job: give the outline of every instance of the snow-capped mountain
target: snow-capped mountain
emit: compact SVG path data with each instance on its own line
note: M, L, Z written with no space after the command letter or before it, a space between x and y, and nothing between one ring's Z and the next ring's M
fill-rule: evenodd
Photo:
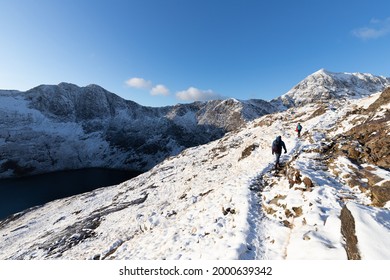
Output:
M390 86L390 78L379 76L375 76L371 74L355 73L335 73L322 69L310 75L299 83L289 91L283 95L271 101L273 105L281 110L295 106L299 106L311 103L320 102L344 102L346 99L355 98L355 99L364 97L376 92L379 92Z
M389 78L378 77L368 74L332 73L321 69L305 79L291 90L279 98L269 102L261 100L240 101L235 99L219 100L155 108L142 106L134 102L125 100L114 94L96 85L81 87L67 83L56 85L42 85L25 92L13 91L0 91L0 178L34 174L69 169L76 169L92 167L104 167L142 171L148 170L166 158L177 154L184 149L207 143L221 137L227 132L238 129L250 121L267 114L293 106L298 106L315 102L338 101L353 97L356 98L380 91L390 84Z
M264 116L247 123L245 127L227 133L221 138L206 144L186 149L135 178L117 185L59 200L13 215L0 222L0 259L132 259L136 260L191 259L360 259L390 259L390 170L390 136L390 90L358 99L347 99L342 106L329 106L319 103L309 104ZM271 153L271 144L276 135L281 135L287 146L287 153L282 155L283 169L273 170L274 157ZM295 127L299 121L303 127L302 137L297 139Z
M247 122L265 114L274 112L274 108L266 101L238 101L233 99L202 102L157 108L145 107L134 102L125 100L114 94L96 85L81 87L66 83L55 85L42 85L25 92L11 91L0 91L0 177L7 177L34 174L60 170L93 167L104 167L145 171L170 156L175 155L186 148L207 143L220 137L227 132L240 127Z

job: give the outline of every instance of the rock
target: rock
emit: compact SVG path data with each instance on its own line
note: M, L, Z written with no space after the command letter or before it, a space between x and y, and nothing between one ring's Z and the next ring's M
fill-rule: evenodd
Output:
M305 186L307 191L312 191L310 190L314 187L313 183L311 179L307 177L306 176L303 180L303 182Z
M297 170L294 176L295 178L295 183L297 184L301 184L302 180L301 179L301 175L299 170Z
M236 210L230 207L227 207L226 210L223 206L222 209L222 211L224 215L230 214L228 213L235 214L236 212Z
M283 222L282 222L284 226L289 228L292 229L293 228L293 224L291 223L287 220L283 220Z
M292 209L295 213L295 217L297 217L301 216L303 212L302 207L292 207Z
M377 206L382 207L386 204L386 202L390 201L390 181L388 181L386 182L380 186L375 185L371 187L370 188L372 196L373 204L373 205Z
M355 233L356 233L355 226L355 222L354 218L352 214L348 209L346 205L342 208L340 217L341 221L341 232L345 240L345 249L349 260L360 260L361 258L357 245L358 244L358 240Z
M291 188L296 184L300 184L302 183L300 171L295 169L290 166L289 165L287 169L286 167L286 176L289 182L289 187Z
M239 157L239 161L251 155L251 154L258 146L258 144L253 144L245 148L242 152L242 154L240 158Z

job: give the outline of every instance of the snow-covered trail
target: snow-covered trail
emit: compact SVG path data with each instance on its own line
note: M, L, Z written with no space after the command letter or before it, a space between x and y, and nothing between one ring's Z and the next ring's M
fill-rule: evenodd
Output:
M286 163L284 169L278 173L271 172L272 164L263 162L262 169L248 185L255 191L250 200L253 205L250 210L249 221L253 228L253 234L257 239L251 237L249 241L255 248L254 259L316 259L343 260L347 259L344 237L341 232L341 221L340 214L343 207L350 202L357 203L361 205L372 205L368 194L357 187L352 189L346 182L345 178L349 178L353 172L354 164L345 158L339 158L335 155L324 152L324 147L331 142L331 138L351 128L350 119L346 118L350 108L346 106L337 110L329 108L326 114L306 119L304 114L296 118L289 112L285 112L284 121L275 121L270 127L264 129L271 134L276 134L279 130L290 152L281 160ZM356 215L368 217L378 211L384 216L388 216L388 210L381 210L363 206L358 209L367 209ZM300 140L292 135L293 127L299 121L305 129ZM291 182L298 170L300 175L300 181ZM382 256L383 252L379 251L374 253L370 252L366 255L377 256ZM371 231L364 222L359 225L366 231ZM375 224L376 217L372 215L370 223ZM332 170L329 165L329 158L332 158ZM305 182L310 182L313 186L308 186ZM362 246L367 242L362 238ZM299 116L299 112L294 112Z
M331 247L339 252L329 251L329 259L335 259L335 255L340 255L336 258L345 259L345 252L338 234L333 234L334 240L330 240L329 231L341 227L333 227L337 221L341 206L335 198L337 198L334 188L330 189L329 186L335 186L335 182L323 171L314 172L311 168L312 162L302 154L302 147L308 144L305 139L293 139L290 143L294 145L284 160L286 166L278 175L272 172L273 164L266 165L253 181L251 187L260 193L252 195L252 204L261 206L252 206L250 216L253 221L255 234L258 239L252 242L256 248L255 259L301 259L314 258L314 253L325 246L325 252ZM303 185L292 189L288 180L283 173L291 166L300 169L304 176L310 176L317 187L308 193ZM311 243L310 250L301 250L306 247L307 243ZM264 206L270 209L268 213L264 213ZM324 259L324 253L320 253L319 258ZM318 228L327 224L327 228ZM330 178L328 183L326 178Z
M248 237L248 242L254 249L251 258L256 259L280 259L295 258L296 251L300 251L299 246L295 240L297 235L303 235L299 239L308 240L313 229L308 226L302 228L301 224L308 225L305 217L295 217L294 209L301 212L305 211L309 213L319 209L320 205L313 209L316 197L322 195L323 189L319 195L316 191L309 194L302 190L290 189L290 184L284 173L291 166L300 170L302 176L313 177L313 183L319 184L314 178L330 178L325 174L314 174L318 162L312 162L306 156L303 150L315 147L310 141L311 137L319 141L323 138L326 130L337 122L337 114L332 114L325 123L322 117L311 119L306 123L302 112L290 110L290 111L275 115L269 127L264 127L264 134L274 136L264 140L269 143L278 135L282 136L282 140L286 143L288 153L282 155L281 160L285 168L276 174L274 170L274 161L267 157L260 157L261 169L249 183L249 188L253 191L250 198L250 210L248 214L248 221L252 229ZM268 213L264 213L264 205L273 204L278 204L283 200L287 200L282 209L277 210L277 220ZM300 121L304 128L301 139L295 133L295 127ZM283 212L287 204L291 208L290 213Z
M333 114L326 121L321 117L312 119L306 122L303 117L294 118L291 113L287 122L280 122L273 125L274 130L280 130L286 144L290 148L288 154L281 159L285 164L284 169L277 174L270 172L273 165L267 165L258 175L256 180L261 186L261 202L262 206L256 227L257 233L262 242L257 258L268 259L285 259L316 258L313 254L325 245L325 252L329 248L336 248L337 254L330 250L329 259L340 258L345 258L345 252L339 239L340 234L333 234L335 240L328 240L328 228L333 228L337 216L342 208L334 198L338 197L327 187L335 185L330 176L320 169L322 164L317 154L307 154L306 150L317 148L329 128L337 122L337 115ZM299 170L302 179L307 176L315 186L321 186L308 193L306 186L302 183L293 188L286 175L291 169ZM305 127L301 138L297 138L297 134L293 136L294 128L299 121ZM328 226L323 233L318 233L318 226L325 225L328 220ZM320 253L318 258L324 258L324 253ZM302 250L310 243L309 250ZM303 116L297 112L297 116ZM311 143L314 137L315 143ZM327 197L326 201L320 201ZM333 224L329 223L332 219ZM316 213L324 213L323 215ZM334 211L331 213L325 212Z
M280 161L284 166L294 156L301 147L301 140L294 135L295 123L290 123L280 120L278 120L269 127L264 127L262 133L263 138L261 143L268 143L268 147L265 149L260 149L255 157L257 158L260 166L259 171L255 175L248 183L248 188L252 191L249 197L248 223L250 226L250 230L246 240L251 253L240 256L240 259L267 259L267 241L269 238L266 233L265 222L267 218L264 213L262 207L263 193L265 189L264 181L264 177L273 176L275 158L271 150L272 141L278 136L282 136L282 140L285 142L287 150L287 154L282 154ZM263 153L268 153L272 156L265 156L260 154Z

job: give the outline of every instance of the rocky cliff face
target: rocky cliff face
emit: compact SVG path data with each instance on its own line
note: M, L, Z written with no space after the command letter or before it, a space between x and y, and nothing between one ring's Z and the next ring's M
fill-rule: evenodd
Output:
M59 170L92 167L107 167L145 171L167 157L178 154L182 149L203 144L221 137L225 133L240 127L250 120L274 111L273 107L265 101L243 102L231 99L178 105L159 108L144 107L134 102L125 100L114 94L96 85L81 87L72 84L62 83L56 86L42 85L25 92L11 91L0 91L0 177L18 176Z

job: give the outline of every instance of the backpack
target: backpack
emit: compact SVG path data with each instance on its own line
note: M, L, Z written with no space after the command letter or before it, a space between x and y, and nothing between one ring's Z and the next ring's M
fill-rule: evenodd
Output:
M302 126L300 125L301 124L297 125L296 131L301 131L302 130Z
M276 153L280 152L281 148L281 142L277 140L274 140L272 144L272 152Z

